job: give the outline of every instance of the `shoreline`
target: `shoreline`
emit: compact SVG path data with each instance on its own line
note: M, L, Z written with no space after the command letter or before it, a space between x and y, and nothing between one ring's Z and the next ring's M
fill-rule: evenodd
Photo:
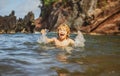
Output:
M120 34L106 34L94 33L86 33L82 32L83 35L89 35L93 36L91 35L96 36L109 35L120 36ZM36 31L32 33L26 32L18 32L14 33L16 32L4 33L0 32L0 36L2 34L20 34L18 33L23 34L40 34L40 32ZM71 34L77 34L77 32L71 32ZM55 33L57 32L54 31L50 31Z

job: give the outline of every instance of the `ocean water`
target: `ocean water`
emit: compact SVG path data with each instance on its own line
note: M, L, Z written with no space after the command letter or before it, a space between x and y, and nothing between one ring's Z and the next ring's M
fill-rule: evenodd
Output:
M84 47L75 47L77 48L68 47L65 49L57 48L50 44L44 45L46 44L39 44L37 41L40 35L41 34L24 34L19 33L15 34L0 34L0 76L120 76L120 36L116 36L108 35L96 36L84 35L86 41ZM54 33L48 33L47 36L49 37L53 37L58 36ZM76 36L76 34L71 34L70 38L71 37L73 40Z

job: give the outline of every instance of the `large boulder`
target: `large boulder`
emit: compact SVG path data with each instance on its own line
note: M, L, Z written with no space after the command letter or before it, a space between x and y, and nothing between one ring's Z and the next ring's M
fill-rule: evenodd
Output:
M65 0L59 0L54 2L49 5L45 5L44 2L45 4L44 0L42 0L43 4L42 8L41 6L42 14L41 13L42 21L41 19L40 23L43 27L40 28L46 28L50 30L54 30L55 28L59 26L59 24L64 23L68 24L73 31L76 30L80 30L80 28L83 24L85 19L88 14L88 12L90 12L94 10L96 8L97 0L89 0L91 1L85 0L69 0L63 1Z
M92 20L88 22L92 23L87 26L82 26L81 30L87 33L93 34L97 33L95 34L120 34L120 1L118 0L119 1L114 1L110 2L105 6L100 9L100 7L98 10L98 8L94 10L92 14L90 15L94 17L93 20Z

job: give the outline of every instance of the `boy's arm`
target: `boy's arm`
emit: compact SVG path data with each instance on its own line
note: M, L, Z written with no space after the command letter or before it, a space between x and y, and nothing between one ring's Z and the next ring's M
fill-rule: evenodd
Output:
M55 38L47 38L47 43L54 42Z
M49 43L54 41L56 39L54 38L49 38L46 36L46 42ZM46 29L42 29L41 32L42 35L46 35L47 34L46 31Z
M46 29L42 29L41 31L42 32L40 33L45 35L46 33Z

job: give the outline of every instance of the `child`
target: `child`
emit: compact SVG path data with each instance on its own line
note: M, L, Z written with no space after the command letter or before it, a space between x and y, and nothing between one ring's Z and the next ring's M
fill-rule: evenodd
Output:
M69 37L70 31L70 27L69 29L68 25L64 24L61 24L57 29L58 37L57 38L53 37L55 38L46 38L46 42L48 43L52 42L57 46L55 47L60 47L73 46L75 44L74 40L70 39ZM43 36L46 32L46 30L44 29L42 30L41 31L41 32Z

